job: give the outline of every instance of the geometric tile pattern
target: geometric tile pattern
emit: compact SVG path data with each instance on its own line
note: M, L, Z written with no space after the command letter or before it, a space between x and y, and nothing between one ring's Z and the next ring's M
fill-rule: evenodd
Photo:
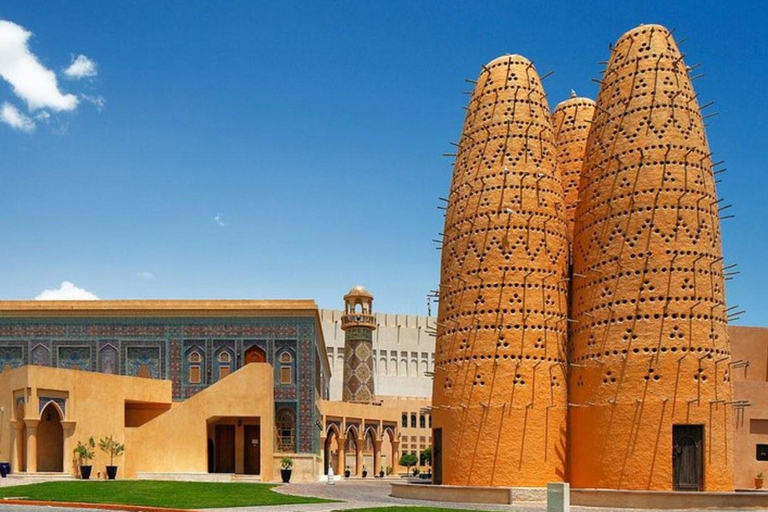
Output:
M63 367L117 374L134 375L144 372L152 378L172 380L174 400L183 400L216 382L218 357L222 350L232 355L232 368L239 368L243 363L243 355L250 346L259 345L275 368L279 368L277 347L288 347L294 356L293 366L294 384L280 385L278 371L275 375L275 399L284 405L292 404L296 412L296 444L299 453L320 453L319 430L314 426L320 415L315 400L317 384L323 385L323 377L314 375L323 367L318 363L317 342L314 319L309 317L277 318L145 318L0 319L0 371L7 365L13 367L29 364ZM205 365L201 374L201 385L189 385L184 347L189 348L188 341L199 348Z
M342 400L346 402L357 402L370 403L375 395L373 371L372 329L367 327L348 327L345 331L344 370L344 383Z

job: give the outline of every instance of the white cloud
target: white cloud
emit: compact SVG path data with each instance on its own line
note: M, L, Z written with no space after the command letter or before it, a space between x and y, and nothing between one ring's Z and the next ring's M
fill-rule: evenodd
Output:
M44 67L29 49L27 44L32 33L12 22L5 20L0 20L0 76L12 86L15 94L26 102L30 110L45 108L57 111L71 111L77 107L78 100L75 95L62 93L59 89L55 73Z
M147 280L151 280L155 277L153 273L145 271L141 271L143 272L137 272L137 277Z
M81 54L75 57L69 67L64 70L64 74L69 78L76 79L95 77L97 74L97 67L96 63L85 55Z
M219 213L214 217L214 221L221 227L225 227L227 224L225 223L223 214Z
M47 289L35 297L35 300L99 300L97 296L84 289L76 287L72 282L65 281L61 283L60 288L51 290Z
M103 96L93 96L85 94L81 94L80 97L84 100L95 105L98 111L101 112L104 108L106 101Z
M15 129L28 133L34 132L35 124L33 120L23 114L15 107L8 102L4 102L0 110L0 120Z

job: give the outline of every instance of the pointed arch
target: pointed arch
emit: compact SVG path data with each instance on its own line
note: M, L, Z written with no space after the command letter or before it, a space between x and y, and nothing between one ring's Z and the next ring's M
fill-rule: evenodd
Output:
M40 420L37 430L37 471L42 472L63 472L63 463L64 459L63 452L64 443L63 438L63 428L61 423L64 418L63 412L57 403L52 400L47 402L40 412Z

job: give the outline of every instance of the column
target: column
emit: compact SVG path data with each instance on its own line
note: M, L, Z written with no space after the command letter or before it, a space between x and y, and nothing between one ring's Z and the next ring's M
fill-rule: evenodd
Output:
M362 476L363 460L363 455L364 439L359 437L356 440L356 476Z
M23 467L23 453L25 441L24 435L25 425L24 420L16 420L11 422L12 428L12 439L11 462L11 472L21 472Z
M337 474L342 475L344 474L345 466L345 453L346 437L337 437L338 446L338 450L337 455L338 453L337 464Z
M393 460L392 463L393 471L396 475L399 465L400 456L399 451L400 441L395 439L392 443L392 456Z
M374 440L374 477L378 476L382 468L381 460L382 460L381 454L382 440Z
M73 459L74 442L73 435L75 430L76 422L74 421L62 421L61 423L63 431L63 471L66 473L70 473L76 476L80 473Z
M24 421L26 428L26 473L33 473L37 472L37 428L40 420L32 419L28 419Z
M321 434L320 439L320 443L321 451L323 459L323 473L321 474L328 475L328 470L331 466L331 461L332 459L329 446L326 450L326 441L327 439L325 434Z

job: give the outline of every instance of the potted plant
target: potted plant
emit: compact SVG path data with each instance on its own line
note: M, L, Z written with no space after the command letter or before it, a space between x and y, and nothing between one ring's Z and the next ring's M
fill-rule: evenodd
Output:
M349 478L351 474L351 471L349 466L348 464L345 468L344 474L345 478Z
M757 489L761 489L763 488L764 478L764 474L765 473L761 472L756 476L755 481L755 488Z
M289 483L291 476L292 472L293 462L292 458L288 457L283 457L281 460L281 475L283 483Z
M363 466L362 471L362 477L365 478L367 477L367 473L368 473L366 466Z
M407 453L403 453L399 461L399 464L406 467L406 477L411 473L410 467L415 466L418 461L416 454Z
M79 441L73 452L76 455L81 477L82 479L86 480L90 479L92 468L90 461L94 458L95 454L94 450L95 448L95 442L93 436L84 444Z
M385 474L385 472L383 468L381 468L379 474L379 478L384 478Z
M113 439L112 435L99 440L99 448L110 455L110 465L106 466L107 475L110 480L114 480L116 477L118 467L114 465L114 458L120 456L124 452L125 448L124 444L118 442Z

